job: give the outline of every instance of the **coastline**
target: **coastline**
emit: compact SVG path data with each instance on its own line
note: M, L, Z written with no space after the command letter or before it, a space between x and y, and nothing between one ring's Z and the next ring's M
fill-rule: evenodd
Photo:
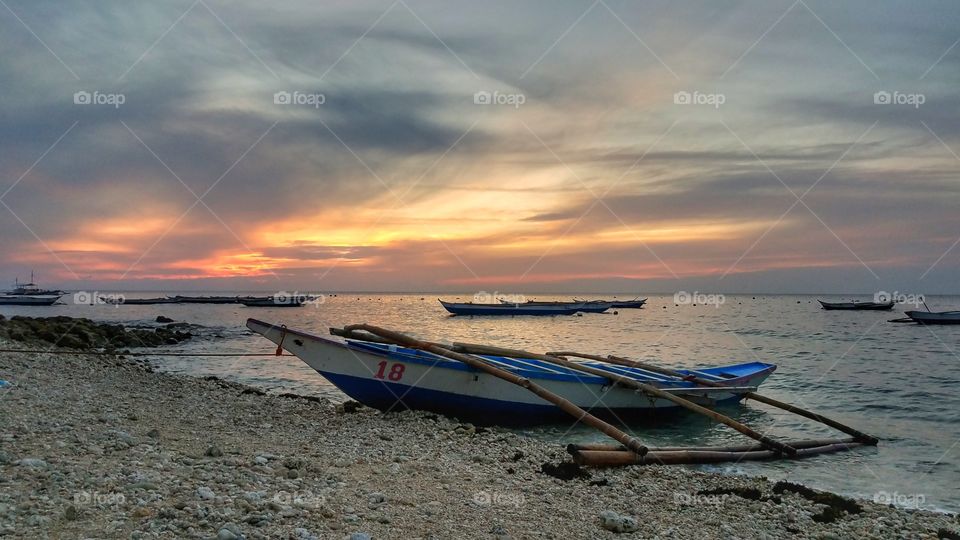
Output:
M111 538L398 538L645 538L657 536L680 538L729 537L754 538L946 538L960 531L957 515L902 509L858 500L859 514L840 511L825 519L825 506L761 478L720 475L670 467L585 469L589 477L562 480L542 472L543 467L569 461L564 449L496 428L479 428L437 415L409 412L385 414L363 407L352 412L325 400L266 395L260 390L226 381L156 373L139 363L112 357L1 353L0 376L14 385L0 390L0 534L18 538L105 536ZM1 340L3 348L23 348L24 344Z

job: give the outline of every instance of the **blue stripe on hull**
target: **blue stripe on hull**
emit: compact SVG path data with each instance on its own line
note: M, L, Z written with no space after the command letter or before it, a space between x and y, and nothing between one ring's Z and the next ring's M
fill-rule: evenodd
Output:
M395 411L409 409L429 411L454 417L480 425L528 425L558 422L569 422L571 417L555 406L513 402L469 396L354 376L322 372L323 376L351 398L367 406L383 411ZM590 410L593 415L613 421L622 420L651 420L681 413L682 409L672 407L657 409L644 408L616 409L599 408ZM739 398L731 398L725 402L738 402Z

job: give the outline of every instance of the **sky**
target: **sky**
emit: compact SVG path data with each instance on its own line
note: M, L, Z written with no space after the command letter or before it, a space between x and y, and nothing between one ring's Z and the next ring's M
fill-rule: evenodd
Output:
M575 291L860 292L959 293L960 247L960 5L955 2L785 1L634 2L617 0L448 2L417 0L263 2L200 0L158 2L3 0L0 7L0 253L0 275L11 282L34 271L42 285L125 290Z

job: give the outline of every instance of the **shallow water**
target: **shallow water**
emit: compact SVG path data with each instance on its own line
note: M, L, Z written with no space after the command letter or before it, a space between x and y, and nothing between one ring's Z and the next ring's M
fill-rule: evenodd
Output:
M881 446L802 460L705 466L700 469L782 478L864 498L940 510L960 512L960 398L955 391L960 381L960 327L926 327L886 322L903 314L899 305L893 312L823 311L812 296L726 295L723 305L675 305L673 296L651 296L645 308L610 314L557 317L464 318L447 316L433 295L343 294L326 297L323 304L298 308L247 308L241 305L57 306L46 308L0 307L0 314L85 316L97 320L152 322L159 315L211 327L220 337L177 346L195 352L272 352L272 344L244 329L247 316L325 335L329 327L364 322L411 332L421 337L443 341L473 341L537 351L567 349L604 354L614 353L671 366L696 367L758 360L778 364L778 371L761 387L764 394L828 415L881 438ZM153 361L164 370L195 375L215 375L268 389L345 399L341 393L295 358L157 358ZM651 446L694 444L699 446L746 442L743 436L690 414L685 414L663 426L633 426L630 431ZM791 438L833 437L836 433L809 420L750 402L724 411L763 432ZM560 425L524 430L528 435L558 443L605 440L603 436L580 426ZM929 297L926 302L935 310L958 309L959 297ZM157 296L130 292L127 297Z

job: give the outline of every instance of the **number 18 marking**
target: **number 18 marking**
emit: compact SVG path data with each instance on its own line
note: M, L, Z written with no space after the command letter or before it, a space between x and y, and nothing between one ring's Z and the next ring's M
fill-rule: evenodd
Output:
M394 363L391 367L388 373L386 373L386 378L392 381L399 381L403 376L405 369L405 365L401 363ZM378 363L378 370L373 376L378 379L384 379L386 370L388 363L387 361L382 361Z

